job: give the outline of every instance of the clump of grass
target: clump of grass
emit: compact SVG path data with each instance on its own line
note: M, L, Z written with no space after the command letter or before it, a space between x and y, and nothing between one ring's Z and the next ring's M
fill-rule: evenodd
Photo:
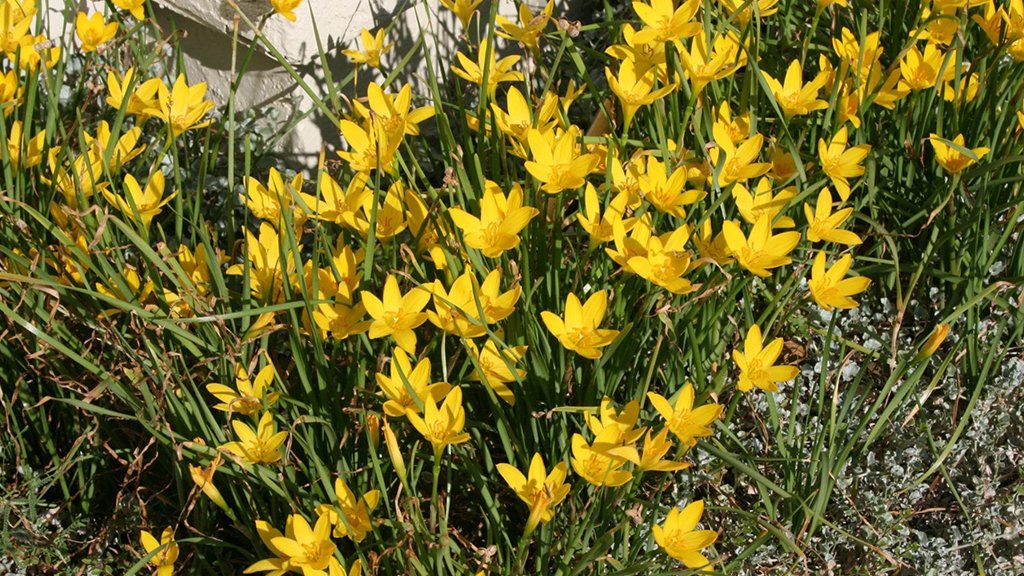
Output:
M3 188L0 210L3 416L12 434L0 444L6 514L0 547L17 562L70 573L85 558L122 571L347 573L632 574L678 571L843 573L1004 566L1015 549L993 541L990 517L974 518L988 491L1019 487L1019 472L978 442L993 406L1007 396L999 367L1020 351L1021 244L1019 7L1001 6L702 1L636 3L631 11L608 7L591 22L572 23L548 6L507 19L460 1L450 4L466 31L451 62L420 42L406 54L389 54L388 27L367 31L345 53L357 71L335 82L323 48L324 86L309 83L261 33L268 18L317 17L298 2L272 1L258 21L237 12L252 46L236 46L233 69L242 78L252 49L271 52L347 142L308 172L272 167L272 142L233 104L210 101L203 85L153 63L176 46L141 3L122 2L76 22L75 36L54 53L42 48L37 7L6 0L1 10L22 37L4 56ZM45 551L21 530L53 517L59 545ZM426 61L426 89L416 92L398 80L412 60ZM966 457L997 460L999 480L965 474ZM934 514L956 518L972 535L945 533ZM997 501L1007 510L1020 503L1017 493ZM966 552L943 558L943 545Z

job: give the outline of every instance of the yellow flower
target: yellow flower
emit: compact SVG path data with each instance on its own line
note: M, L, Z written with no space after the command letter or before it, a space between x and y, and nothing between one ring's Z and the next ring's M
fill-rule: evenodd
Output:
M660 236L651 236L646 248L646 255L630 257L628 264L633 273L675 294L687 294L694 289L691 281L682 277L692 269L691 254L685 247L690 235L690 228L684 225L674 231Z
M528 346L508 346L498 343L492 338L488 338L482 349L478 349L477 345L469 340L464 341L469 353L475 361L473 374L471 379L483 382L492 388L497 396L510 405L515 405L515 395L508 386L509 383L520 381L526 376L526 371L516 367L527 351Z
M655 69L661 75L666 62L665 42L636 42L636 36L637 32L630 23L624 23L621 32L624 44L616 44L606 48L605 53L620 61L630 61L634 65L637 74L645 74L648 70Z
M702 25L698 22L691 22L701 5L701 0L686 0L678 8L674 8L672 0L649 0L649 5L636 0L631 5L645 26L634 36L634 42L641 44L661 44L671 41L675 42L685 38L696 36L702 31Z
M615 446L623 446L635 444L644 433L646 429L645 427L635 428L639 419L640 405L639 401L635 400L629 402L620 410L616 410L610 398L606 396L602 400L598 411L600 416L595 416L588 411L584 413L587 426L594 435Z
M530 105L520 91L514 86L510 86L506 95L507 112L503 110L495 103L491 103L491 108L494 113L494 119L497 126L503 133L512 139L513 148L512 152L518 156L527 157L525 146L530 129L536 126L543 131L551 130L558 120L558 96L550 92L546 94L540 104L536 114L536 122L533 118L534 113Z
M698 500L681 509L677 508L670 510L663 525L653 525L652 530L655 541L671 556L691 569L703 568L703 571L711 571L710 562L700 551L714 543L717 538L717 532L709 530L695 530L704 510L703 500Z
M361 542L372 529L373 525L370 514L378 505L380 498L380 491L376 490L365 492L358 500L343 478L338 477L334 484L337 506L329 504L322 504L315 509L318 517L327 516L333 526L333 536L337 538L348 537L355 542Z
M363 47L362 51L351 49L343 50L342 54L349 58L349 61L357 65L365 64L374 68L380 68L381 64L381 56L387 52L393 45L393 43L385 45L384 40L385 29L381 28L374 33L366 29L362 29L360 33L361 41Z
M808 282L809 290L816 303L826 311L831 311L835 308L846 309L857 307L859 304L851 297L865 291L871 282L868 278L861 276L846 278L845 277L852 264L852 257L849 253L844 255L830 268L826 269L826 256L823 251L817 253L812 267L811 278Z
M463 233L463 239L468 246L482 251L484 255L490 258L498 258L506 251L516 248L520 242L519 234L539 212L536 208L523 206L523 193L520 185L515 183L507 196L496 186L487 186L480 202L480 214L479 218L461 209L453 208L448 212L454 223Z
M652 235L651 226L651 212L646 212L634 221L627 237L624 222L613 222L613 237L615 248L606 248L605 252L625 271L632 274L637 272L630 266L630 261L636 257L646 258L648 253L647 247L650 243Z
M817 98L819 92L827 79L826 75L820 73L811 81L806 84L803 83L803 74L802 65L799 60L794 60L789 65L783 84L768 74L763 72L765 80L787 119L797 115L806 115L813 111L824 109L828 107L828 102Z
M119 8L128 11L135 19L140 21L145 19L145 14L144 12L146 0L112 0L114 5Z
M230 510L220 491L213 482L213 477L221 462L221 454L219 451L214 460L208 468L188 464L191 478L197 486L213 503L230 514ZM197 438L198 443L204 444L200 438Z
M503 82L518 82L524 79L522 72L512 71L512 67L519 61L520 56L507 56L500 59L496 59L495 51L491 46L489 38L484 38L479 45L476 63L460 52L455 53L461 68L453 64L451 68L454 73L465 80L486 89L489 99L494 99L498 83ZM486 70L487 77L483 78Z
M634 64L627 59L620 64L617 75L613 75L609 68L605 67L605 75L611 90L617 97L623 110L624 118L623 129L628 129L636 112L640 107L651 104L667 95L677 87L676 83L654 90L656 75L655 69L650 69L643 73L638 73Z
M84 134L86 142L90 147L90 151L97 157L102 158L109 154L108 170L115 173L120 171L125 164L143 153L147 146L138 143L142 134L141 128L136 126L122 133L115 143L112 139L112 134L107 121L101 121L97 128L95 137L88 134Z
M599 329L607 309L607 291L601 290L593 293L584 305L572 291L567 295L564 319L548 310L540 313L545 325L564 347L588 359L599 359L603 353L598 349L610 345L619 334L619 330Z
M687 384L678 395L674 405L670 404L666 398L654 392L650 392L646 395L656 410L666 421L666 426L680 441L684 446L691 447L696 446L697 438L713 435L711 424L722 414L724 407L716 403L710 403L694 408L695 391L692 384Z
M955 51L945 55L936 44L928 43L922 53L916 46L911 47L900 62L900 68L902 79L899 85L901 89L912 90L919 90L932 88L940 82L947 82L954 77L956 57Z
M651 430L647 430L643 445L643 450L637 465L638 470L643 471L671 472L689 468L691 464L684 462L678 462L664 459L665 456L674 445L668 438L669 429L665 428L655 436L651 436Z
M585 189L584 198L584 209L576 214L577 220L588 234L591 247L611 241L614 237L613 232L614 223L619 222L624 223L627 231L632 228L633 218L622 220L627 208L629 197L627 193L616 194L602 214L600 201L597 196L597 192L593 185L588 182Z
M829 190L826 186L819 193L816 206L813 210L809 204L804 203L804 212L808 223L807 238L810 242L828 241L850 246L862 244L861 239L855 233L840 228L853 212L853 207L844 208L833 213L832 208L833 201Z
M584 185L586 176L594 169L600 159L596 154L581 153L578 141L581 136L579 130L575 125L564 131L554 129L544 132L534 129L529 130L527 139L533 160L525 163L526 170L542 184L541 189L550 194L556 194L564 190L574 190Z
M93 12L91 16L87 16L84 12L78 12L75 25L76 34L81 44L81 48L82 52L87 53L93 52L97 50L99 46L111 40L116 34L118 30L118 25L116 22L106 23L102 14L98 12Z
M157 576L172 576L174 567L173 564L177 560L179 553L179 548L173 537L173 531L171 527L168 527L163 530L159 543L151 533L145 530L141 530L140 539L141 543L147 555L154 554L149 561L155 567Z
M329 333L334 340L344 340L352 336L366 332L372 323L363 319L367 313L362 303L351 305L347 303L321 303L313 313L313 320L320 333L321 339L325 339Z
M442 6L455 13L464 28L468 28L470 20L475 13L478 7L482 4L483 0L440 0Z
M301 4L302 0L270 0L270 4L274 11L292 22L296 22L296 16L294 12Z
M261 560L247 567L243 573L268 572L276 576L280 576L289 571L301 573L305 576L323 576L345 574L334 555L337 546L330 540L331 532L331 525L329 516L320 516L313 528L300 514L293 514L288 516L284 535L264 520L257 520L255 524L258 533L265 546L274 554L275 558Z
M724 35L716 35L711 44L710 50L703 34L699 34L692 39L689 49L683 49L679 51L679 57L684 67L687 79L694 94L700 94L706 85L713 81L725 78L730 76L747 63L746 52L740 49L740 43L735 33L730 32Z
M393 172L395 155L401 142L401 138L392 138L377 124L368 119L361 125L349 120L341 120L339 126L349 151L337 151L338 156L347 162L355 172L368 173L374 170L381 170L385 172Z
M752 224L763 218L771 222L773 228L791 228L796 224L790 216L779 216L796 195L796 186L785 187L776 194L772 194L772 181L768 178L761 178L752 195L748 188L742 184L737 183L732 189L732 195L739 212L745 221Z
M621 467L627 463L627 459L614 452L609 451L614 445L603 441L601 437L596 438L592 446L579 434L574 434L571 439L572 457L571 461L573 469L589 483L595 486L607 486L611 487L620 486L632 479L632 474Z
M741 392L748 392L755 386L767 392L774 392L778 391L777 383L791 380L799 374L798 368L791 366L776 366L775 363L782 351L784 343L782 338L775 338L767 346L763 345L762 334L759 326L755 323L749 330L745 338L743 352L735 348L732 352L732 358L741 372L737 386Z
M775 14L778 9L777 5L779 0L718 0L728 15L728 19L736 21L742 26L746 26L751 19L753 7L757 6L758 14L761 18Z
M275 168L270 168L267 185L252 177L248 177L246 183L246 194L239 194L239 198L256 217L267 221L280 231L287 220L286 213L290 213L292 224L298 231L309 216L307 211L318 212L320 208L317 198L301 192L304 179L300 171L287 183L280 172Z
M19 76L16 70L11 70L4 74L0 74L0 103L4 103L3 110L3 115L5 118L23 102L24 96L24 89L19 80Z
M406 190L402 181L398 180L390 186L385 196L383 204L377 207L375 219L375 236L380 241L386 242L391 238L399 234L407 228L406 212L403 201L406 196ZM362 208L364 219L368 222L374 221L374 214L375 196L371 194L364 197Z
M135 85L133 92L127 93L135 80L135 68L130 68L124 72L123 79L119 80L117 75L112 71L108 72L106 79L106 84L108 92L106 103L113 108L119 110L124 106L126 113L135 116L141 123L151 116L150 111L159 108L159 101L157 95L158 88L163 82L158 78L153 78Z
M723 232L727 245L739 264L750 272L761 277L771 276L769 270L789 264L791 260L789 255L799 242L801 233L793 231L772 235L772 225L770 219L762 217L754 225L748 238L744 235L736 221L726 221L723 225Z
M97 292L102 295L125 303L143 304L152 294L154 286L152 280L148 279L143 283L142 278L137 271L131 268L127 268L121 277L112 277L104 283L96 282L95 287ZM119 314L122 310L121 306L102 311L101 316L109 317Z
M23 133L23 123L19 120L15 120L9 129L8 138L8 154L11 164L15 169L22 168L26 169L41 165L43 157L46 133L45 129L37 133L34 137L26 138Z
M422 359L413 368L407 354L400 347L393 352L390 364L390 376L379 373L375 375L376 382L387 397L383 407L385 414L392 417L404 417L410 412L419 413L428 398L438 403L450 390L451 386L444 382L430 383L431 361L427 358Z
M220 383L212 383L206 386L206 390L221 402L213 406L214 409L246 416L254 415L262 409L268 408L274 405L280 396L278 392L265 393L265 389L269 388L273 383L275 372L273 364L269 362L266 366L259 371L251 382L244 366L239 364L236 368L235 389Z
M549 0L544 8L536 15L532 13L527 3L522 1L519 5L518 14L520 25L517 25L500 15L497 16L496 23L500 29L497 33L501 37L517 41L525 46L535 53L539 52L539 37L550 20L555 0Z
M363 173L358 173L353 176L343 191L338 182L327 173L321 173L320 191L323 201L316 204L321 207L321 211L313 216L318 219L332 222L348 228L363 236L368 232L369 224L358 213L372 192L367 186L367 176Z
M387 93L375 82L371 82L367 88L367 96L368 108L357 100L352 101L354 113L365 119L370 119L393 140L400 140L404 135L415 136L419 134L419 124L433 117L436 111L433 105L412 109L412 88L408 84L402 87L396 95Z
M529 508L530 512L524 531L524 538L532 534L539 523L548 523L553 517L553 508L563 501L571 490L571 485L566 483L567 466L564 460L555 465L550 473L547 473L542 457L539 453L534 453L527 475L525 475L512 465L505 463L497 463L497 470L508 485Z
M848 142L848 132L845 125L835 134L826 146L825 139L819 139L817 148L823 171L831 180L842 200L846 201L850 195L849 178L859 177L864 174L864 168L861 164L871 150L871 146L866 144L847 148Z
M712 223L710 219L705 219L698 233L693 236L693 240L702 259L708 259L720 266L724 266L733 262L724 233L720 232L715 236Z
M415 287L404 295L400 291L397 280L393 275L388 274L383 291L383 300L365 290L360 293L363 306L374 320L369 329L369 338L374 339L391 336L400 348L411 354L415 354L416 342L415 329L427 320L428 315L422 311L430 299L431 293L427 289Z
M949 334L950 328L949 324L943 323L939 323L933 330L927 339L922 345L915 357L915 361L919 361L931 357L937 351L939 347L945 340Z
M283 457L280 448L289 434L285 431L278 432L270 412L264 412L259 421L255 431L249 426L237 418L231 421L232 427L239 439L238 441L226 443L221 447L241 458L247 464L267 464L279 461Z
M258 300L269 303L280 302L284 295L284 275L283 264L287 267L287 280L291 283L295 275L295 263L289 254L285 254L283 263L280 247L281 238L278 232L269 224L265 222L260 225L259 236L253 235L250 231L246 230L246 264L234 264L224 272L228 275L244 275L248 269L248 279L252 296ZM296 247L301 252L301 245Z
M950 174L957 174L980 159L987 155L990 149L986 147L966 148L963 134L959 134L951 141L942 138L933 132L929 137L929 141L935 152L936 161Z
M766 174L771 168L772 164L753 162L759 154L763 144L763 138L762 134L757 134L738 145L734 144L726 125L716 121L713 125L714 142L716 146L709 151L709 156L714 167L722 166L717 173L718 187L723 188L735 182L740 182Z
M213 120L202 120L215 106L213 102L205 99L207 84L203 82L190 86L185 79L184 74L179 74L170 90L162 81L157 86L157 108L147 110L148 113L163 120L169 128L170 137L174 138L189 130L198 129L208 126Z
M445 397L443 402L439 408L432 398L424 398L424 411L422 415L411 411L407 412L407 417L415 429L433 446L435 458L439 457L443 449L450 444L457 444L466 442L471 438L468 433L463 432L466 417L462 402L462 393L460 387L453 387Z
M653 156L648 156L645 171L638 177L638 186L641 197L655 207L658 211L676 216L681 219L686 219L685 206L694 204L704 196L703 192L698 190L684 191L687 181L687 171L683 169L672 169L658 160Z
M162 211L162 207L177 195L177 191L164 197L165 178L162 172L158 170L149 177L144 190L130 173L124 177L124 188L127 193L124 197L118 196L106 189L101 190L107 201L118 209L128 219L140 223L143 229L148 229L153 218L157 216Z

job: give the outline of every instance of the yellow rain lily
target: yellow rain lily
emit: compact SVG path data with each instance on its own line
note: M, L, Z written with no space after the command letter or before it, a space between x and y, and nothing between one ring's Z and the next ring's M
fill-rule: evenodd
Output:
M623 219L626 212L629 199L629 193L617 193L602 213L601 205L595 187L588 182L585 189L584 198L584 209L576 214L577 220L588 234L591 248L610 241L614 239L614 224L618 222L623 224L626 231L632 228L634 219L630 218Z
M531 11L527 2L521 2L518 9L519 25L517 25L501 15L497 16L496 23L499 28L498 35L504 38L517 41L535 53L539 53L539 37L550 20L554 5L554 0L548 0L547 4L535 16Z
M774 365L782 351L784 343L782 338L776 338L765 346L762 339L762 334L759 326L755 324L748 330L744 343L744 350L733 349L732 354L733 359L740 371L737 387L741 392L747 392L756 387L768 392L778 392L777 383L791 380L799 374L799 369L793 366L779 366Z
M935 326L935 327L926 340L921 346L914 359L918 361L931 357L938 349L948 336L950 329L950 325L945 323L941 323Z
M729 77L747 63L746 51L741 49L741 44L735 33L731 32L723 35L716 35L711 42L710 49L703 34L696 35L692 40L689 47L679 51L679 58L684 67L686 77L694 94L700 94L706 85L714 81Z
M564 190L574 190L584 185L586 176L596 167L600 159L599 155L588 153L581 153L579 142L581 136L579 130L575 125L564 131L554 129L543 132L531 128L527 138L533 160L525 163L526 170L542 184L541 189L550 194L556 194Z
M239 441L225 443L222 448L234 454L249 464L269 464L281 460L283 456L280 449L289 434L285 431L277 432L277 427L270 412L264 412L259 421L255 431L241 420L235 419L230 423Z
M607 309L607 292L602 289L593 293L583 305L574 293L567 294L564 318L548 311L540 312L545 325L564 347L588 359L599 359L603 353L598 349L610 345L619 334L619 330L601 329L597 328L602 322Z
M416 340L414 329L424 323L429 316L422 311L430 299L431 293L427 289L415 287L403 295L400 290L395 276L388 274L383 291L383 300L367 290L361 291L362 304L374 320L369 329L369 338L374 339L391 336L401 349L411 354L415 354Z
M413 367L406 352L400 348L394 350L390 363L390 375L386 376L378 372L375 377L377 383L388 399L383 405L384 413L389 416L399 418L410 412L422 413L422 407L428 398L438 403L450 391L451 386L444 382L430 383L431 361L427 358L422 359Z
M772 224L768 218L762 217L753 226L748 237L744 235L738 223L734 221L726 221L723 225L723 233L730 251L740 265L757 276L766 277L771 275L771 269L787 265L792 261L789 255L799 242L801 234L795 231L772 234Z
M716 403L710 403L694 408L695 391L692 384L687 384L679 393L674 405L661 395L650 391L647 396L656 410L666 421L666 426L679 440L686 447L696 446L697 438L713 435L711 424L722 414L724 407Z
M966 147L964 137L961 133L954 137L952 141L945 140L933 132L928 139L935 152L936 161L942 166L945 171L951 174L957 174L987 155L991 150L986 147L979 147L971 149ZM971 153L966 154L957 149L956 146Z
M140 21L145 19L145 8L146 0L112 0L114 5L119 8L128 11L135 19Z
M845 278L852 264L852 257L849 253L844 255L830 268L826 268L826 256L823 251L817 253L812 267L811 278L807 281L810 293L817 304L826 311L831 311L835 308L844 309L854 308L859 305L852 297L866 290L872 280L862 276Z
M649 0L649 4L634 0L632 7L645 26L634 36L634 42L642 44L663 44L667 42L676 42L680 40L698 35L702 29L701 22L691 22L701 5L701 0L685 0L677 9L673 5L673 0Z
M23 134L23 122L16 119L8 130L8 154L12 167L16 169L22 168L26 169L41 165L43 158L46 133L45 129L38 132L35 136L28 138Z
M407 412L407 417L412 425L424 438L430 442L434 450L435 458L439 458L444 448L449 445L464 443L470 440L470 435L463 431L466 417L462 402L462 392L460 387L453 387L445 397L440 408L432 398L425 398L423 415L411 411Z
M818 242L825 241L852 246L862 244L861 238L854 233L840 228L853 213L853 207L848 207L832 213L833 202L830 190L826 187L819 192L815 209L805 202L804 207L804 212L808 223L807 238L810 242Z
M288 515L284 535L264 520L257 520L255 524L258 533L265 546L273 553L275 557L261 560L247 567L243 573L268 572L275 576L281 576L288 572L296 572L308 576L336 576L346 574L334 554L337 546L330 540L332 527L329 516L320 516L314 526L310 526L307 520L298 514Z
M108 23L104 21L103 13L95 12L88 16L83 12L78 12L76 17L75 26L76 35L81 43L81 52L88 53L96 51L99 47L112 39L117 33L119 25L115 22Z
M458 208L449 209L449 213L454 223L463 233L463 239L468 246L480 250L488 258L498 258L506 251L516 248L520 242L519 234L539 212L536 208L523 206L523 193L519 183L513 185L507 197L497 186L487 186L480 202L480 218Z
M372 529L373 525L370 515L380 502L380 490L370 490L357 499L355 495L343 478L339 477L335 481L334 486L336 498L336 506L332 504L322 504L315 509L319 519L327 515L333 527L333 537L338 538L348 537L355 542L361 542Z
M771 163L759 163L755 161L763 145L763 136L759 133L747 139L737 146L733 141L727 128L723 123L715 122L713 126L713 135L716 146L708 152L712 165L716 167L721 166L717 173L718 187L724 188L735 182L741 182L766 174L771 168Z
M487 92L489 99L494 99L498 83L503 82L521 82L524 78L521 72L513 71L512 67L520 60L519 56L508 56L498 59L488 37L479 42L477 62L475 62L460 52L455 53L461 67L453 64L451 68L454 73L465 80L479 86ZM486 70L487 77L483 78Z
M385 44L384 36L386 31L382 28L374 33L366 29L360 30L360 37L363 50L347 49L342 51L342 54L348 58L351 63L358 65L364 64L374 68L380 68L382 55L386 53L394 44Z
M476 344L470 340L465 341L469 354L475 359L474 370L471 379L483 382L492 388L497 396L510 405L515 405L515 397L508 384L522 380L526 375L526 371L516 366L526 354L528 346L507 346L498 343L492 338L488 338L483 347L479 349Z
M683 169L672 170L670 166L659 161L652 155L647 158L645 171L638 177L638 186L641 197L655 207L658 211L669 214L681 219L686 219L686 212L685 207L698 202L705 194L699 190L684 191L687 181L687 170Z
M193 85L187 83L183 74L179 74L171 89L161 82L157 87L157 96L158 108L147 110L148 113L163 120L168 127L172 138L180 135L189 130L198 129L208 126L213 120L202 120L215 106L213 102L205 99L207 84L203 82Z
M842 200L846 201L850 195L850 189L849 178L859 177L864 174L864 168L861 164L871 150L871 146L866 144L853 146L848 148L848 132L845 125L835 134L826 146L825 139L818 139L818 155L823 171L831 180Z
M956 52L943 53L936 44L928 43L922 53L915 45L907 51L900 63L900 69L902 78L899 84L899 89L915 91L932 88L941 82L947 82L954 78L956 66Z
M355 172L368 173L374 170L379 170L391 173L394 169L394 163L395 155L401 142L400 138L392 138L379 126L368 119L362 125L345 119L340 121L339 126L348 148L347 151L337 151L338 156L345 160Z
M521 500L529 507L530 513L524 529L524 539L531 535L539 523L548 523L553 517L553 508L564 501L572 486L565 482L567 466L564 460L555 465L549 474L539 453L534 453L526 476L511 464L499 463L496 467L500 475Z
M287 220L286 214L290 215L291 224L299 230L308 217L308 211L316 212L320 210L317 198L301 192L304 180L302 173L298 173L287 183L277 168L270 168L267 185L252 177L246 179L246 194L239 194L239 198L256 217L267 221L280 231Z
M783 84L768 74L762 73L766 82L787 119L797 115L806 115L814 111L828 108L828 102L817 98L819 91L827 80L827 76L820 73L811 81L804 85L802 63L798 60L794 60L789 65Z
M717 532L710 530L696 530L704 509L703 500L698 500L681 509L677 508L670 510L663 524L652 526L652 532L656 542L671 556L682 563L688 568L710 571L710 561L700 551L714 543L717 538Z
M273 364L269 362L255 376L251 381L243 365L236 366L235 389L220 383L211 383L206 386L206 390L218 399L219 403L213 406L214 409L240 415L251 416L274 405L280 396L279 392L265 392L273 383L275 372Z
M685 246L690 236L690 229L686 224L674 231L660 236L651 236L644 255L631 257L628 264L633 273L675 294L686 294L694 290L693 283L682 276L693 269L690 252Z
M126 218L140 223L143 229L148 230L152 220L162 211L162 207L177 195L177 191L164 197L165 178L162 172L158 170L149 177L144 190L132 175L127 174L124 179L124 189L126 193L123 197L116 195L107 189L101 191L108 202L116 207Z
M295 274L295 263L289 254L281 255L281 238L278 232L269 224L265 222L260 225L258 237L247 230L246 251L245 256L248 266L248 279L252 296L258 300L271 303L280 301L283 297L285 267L286 265L288 282L292 284ZM228 275L243 275L246 271L246 264L240 263L231 266L224 272ZM296 247L301 252L301 245Z
M155 567L155 575L160 576L172 576L174 568L174 563L177 559L179 554L179 548L173 537L173 530L170 526L163 530L159 541L148 531L142 530L140 536L141 543L147 555L155 553L148 562Z
M672 441L668 439L669 428L665 428L652 438L652 432L648 428L643 444L643 450L636 468L641 471L662 472L673 472L689 468L691 464L684 462L678 462L664 459L673 446Z
M605 75L611 90L617 97L622 108L624 117L623 129L628 129L636 112L639 108L653 103L675 90L678 85L674 83L655 90L656 73L654 69L650 69L643 73L638 73L633 62L627 60L622 62L616 75L606 66Z
M149 112L160 107L157 95L158 88L163 82L158 78L153 78L135 85L133 90L129 93L135 79L135 68L128 68L120 80L113 70L107 73L106 82L108 96L105 101L111 107L118 110L124 107L127 114L134 115L141 123L153 115Z
M596 417L589 411L584 413L587 426L592 433L607 443L616 446L622 446L633 445L646 431L645 427L636 428L639 419L640 407L639 401L635 400L629 402L619 410L616 410L610 398L605 396L602 400Z
M791 228L796 224L791 217L779 215L784 211L788 204L796 195L796 186L783 188L778 194L772 194L772 181L768 178L761 178L752 194L746 186L738 183L732 188L732 195L739 213L745 221L752 224L763 218L771 222L773 228Z
M386 133L390 140L400 140L404 135L415 136L419 134L419 124L433 117L436 111L433 105L416 108L412 108L412 88L408 84L402 87L396 95L387 93L375 82L371 82L367 88L367 97L368 107L356 100L352 101L354 112L363 119L370 119Z
M349 181L344 190L330 174L322 173L320 183L320 194L323 201L316 204L321 207L320 212L313 216L319 219L333 222L356 232L361 236L365 236L370 224L358 214L372 192L367 186L367 176L363 173L357 173Z
M629 461L617 452L609 451L616 446L598 435L591 446L580 434L573 434L571 441L572 457L571 461L574 471L592 485L613 487L622 485L630 481L633 476L629 471L621 468ZM605 436L615 432L611 430Z
M271 6L276 13L279 14L291 22L295 22L297 18L294 12L301 4L302 0L270 0Z
M478 7L482 4L483 0L440 0L442 6L453 12L458 18L464 29L467 28L472 17L476 12Z

